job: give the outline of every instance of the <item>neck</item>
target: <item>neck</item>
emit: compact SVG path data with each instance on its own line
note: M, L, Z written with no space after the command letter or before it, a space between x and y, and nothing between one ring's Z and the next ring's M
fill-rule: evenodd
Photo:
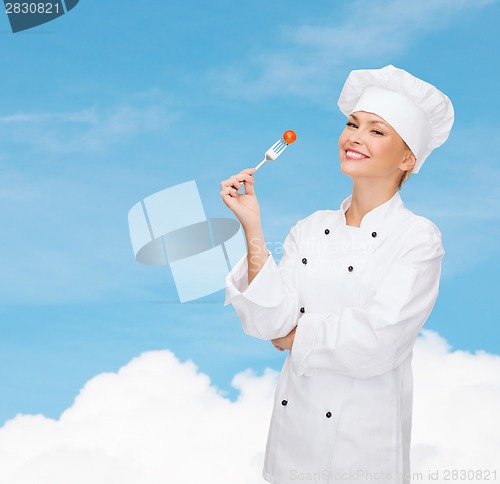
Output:
M365 214L392 198L398 190L397 188L392 185L374 183L373 178L364 183L364 181L354 181L353 184L351 204L349 208L345 213L346 223L351 226L359 227Z

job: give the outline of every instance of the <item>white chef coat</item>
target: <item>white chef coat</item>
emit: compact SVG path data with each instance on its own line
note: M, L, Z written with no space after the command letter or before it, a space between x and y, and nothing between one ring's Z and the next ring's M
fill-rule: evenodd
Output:
M264 340L284 337L297 325L293 346L284 363L277 385L263 471L266 481L277 484L304 482L339 483L409 483L413 380L411 362L415 340L433 308L438 295L443 251L441 232L431 221L406 209L398 191L390 199L365 214L359 227L346 225L345 212L351 204L352 194L343 201L339 210L319 210L297 222L285 239L283 256L277 265L270 251L265 264L249 285L246 253L226 276L226 297L224 305L231 303L241 320L245 333Z

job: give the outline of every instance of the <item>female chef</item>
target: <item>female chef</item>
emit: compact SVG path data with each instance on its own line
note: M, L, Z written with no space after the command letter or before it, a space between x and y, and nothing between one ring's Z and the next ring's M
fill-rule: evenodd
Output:
M398 191L410 173L417 173L432 150L446 142L453 123L454 111L449 98L433 86L390 64L382 69L351 71L337 102L348 120L338 142L341 172L352 179L352 194L341 202L340 210L320 209L294 224L285 240L283 255L278 266L266 246L261 227L260 212L254 188L253 168L246 169L221 182L221 195L224 202L240 221L245 232L248 251L226 277L226 304L232 303L247 334L273 343L278 350L290 350L278 379L263 471L264 480L277 484L295 483L300 481L330 483L409 483L413 387L411 363L415 340L433 308L438 294L443 250L441 233L435 224L405 207Z

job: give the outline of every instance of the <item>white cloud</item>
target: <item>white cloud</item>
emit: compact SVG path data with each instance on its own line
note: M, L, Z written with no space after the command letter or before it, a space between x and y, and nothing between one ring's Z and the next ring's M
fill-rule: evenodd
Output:
M474 354L462 351L451 351L447 342L436 333L426 330L417 341L413 362L415 383L414 394L415 401L412 442L413 468L422 470L426 475L428 470L441 469L496 469L499 475L498 460L500 453L500 418L498 410L500 406L500 356L479 351ZM472 482L476 479L469 478L465 482ZM441 482L445 481L441 473Z
M107 484L114 483L127 484L168 482L191 484L195 482L255 484L262 481L259 466L262 459L276 373L269 371L259 378L250 372L238 374L232 384L241 391L238 401L233 403L214 388L206 375L199 373L193 362L180 363L170 351L145 352L117 372L98 375L86 384L72 406L56 421L38 415L32 416L20 415L7 422L0 431L0 482L12 484Z
M409 2L405 0L392 0L383 3L353 0L342 13L342 22L338 21L338 6L326 11L321 23L284 26L280 28L276 47L257 53L248 54L244 61L228 66L218 66L208 74L218 89L232 96L252 99L269 96L291 95L315 99L325 104L325 99L331 97L332 83L345 79L347 73L342 66L351 61L368 62L373 68L389 55L393 56L403 51L422 34L432 30L445 28L453 17L470 9L482 8L495 2L495 0L422 0L418 2Z
M277 373L269 369L260 377L249 371L237 374L232 381L241 394L233 403L213 386L207 376L199 372L193 362L180 363L169 350L143 353L117 372L98 375L86 384L71 407L57 421L42 416L18 415L0 428L0 482L12 484L111 484L155 484L161 482L219 484L256 484L264 482L261 476L265 445ZM497 410L500 405L500 357L480 352L475 355L460 351L450 351L446 341L431 331L425 331L416 344L414 357L415 401L413 428L413 472L452 468L492 469L500 452L499 419Z

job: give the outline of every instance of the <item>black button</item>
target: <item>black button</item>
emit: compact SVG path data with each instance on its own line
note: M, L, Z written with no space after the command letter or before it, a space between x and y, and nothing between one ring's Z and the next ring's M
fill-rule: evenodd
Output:
M300 310L301 313L304 313L305 312L305 308L303 307L301 307Z
M288 402L286 401L288 400L282 400L282 402L281 402L283 406L286 406Z
M327 412L326 415L327 418L331 418L332 415L331 412Z
M329 229L325 229L324 233L325 231L325 234L329 235L328 234L330 233Z
M349 272L352 272L353 270L353 266L349 266L348 269Z
M377 232L372 232L371 236L372 234L372 238L373 236L374 238L377 237Z
M303 264L307 264L307 259L305 258L303 258L302 261Z

